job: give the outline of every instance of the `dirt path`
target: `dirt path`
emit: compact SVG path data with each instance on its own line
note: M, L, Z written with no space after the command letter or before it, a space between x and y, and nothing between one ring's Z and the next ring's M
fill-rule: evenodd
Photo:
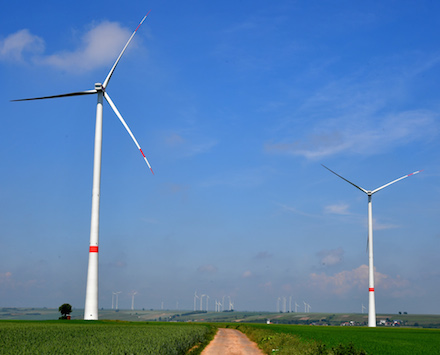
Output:
M237 330L233 329L229 329L219 328L219 329L215 337L203 351L200 355L259 355L264 354L257 346L254 342L250 341L244 334Z

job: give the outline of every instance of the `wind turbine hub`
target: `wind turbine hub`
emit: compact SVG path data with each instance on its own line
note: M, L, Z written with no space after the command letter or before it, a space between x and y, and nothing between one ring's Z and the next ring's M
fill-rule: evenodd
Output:
M104 91L104 89L101 83L95 83L95 90L100 91Z

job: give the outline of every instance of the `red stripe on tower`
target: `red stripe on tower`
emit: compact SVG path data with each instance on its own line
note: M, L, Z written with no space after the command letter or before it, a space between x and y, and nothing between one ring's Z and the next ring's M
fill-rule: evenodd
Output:
M369 288L369 292L374 292L374 288Z
M91 253L98 253L98 246L90 246L89 251Z

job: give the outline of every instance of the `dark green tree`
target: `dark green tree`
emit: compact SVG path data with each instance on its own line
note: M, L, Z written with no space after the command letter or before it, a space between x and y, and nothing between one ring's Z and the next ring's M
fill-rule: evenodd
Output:
M64 304L62 304L59 308L59 312L60 312L62 316L58 319L67 319L67 317L72 311L72 306L70 304L66 303Z

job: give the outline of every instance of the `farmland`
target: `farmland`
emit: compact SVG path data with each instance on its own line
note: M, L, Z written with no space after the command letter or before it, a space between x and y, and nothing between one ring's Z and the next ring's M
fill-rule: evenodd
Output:
M421 354L440 354L440 331L436 329L392 328L376 327L378 328L356 327L321 327L290 325L278 325L237 324L233 325L229 325L247 334L250 338L261 346L269 340L272 342L271 347L278 347L279 351L276 353L283 354L295 353L289 349L288 345L282 345L288 343L286 335L293 337L298 337L303 341L315 341L324 345L325 350L337 347L341 344L345 346L353 344L354 348L365 350L367 354L406 354L410 355Z
M168 322L86 321L81 320L61 321L0 321L0 354L20 354L49 353L78 354L99 354L103 353L124 354L198 354L205 345L212 339L217 327L235 328L243 332L269 354L272 349L277 349L278 354L308 353L313 354L362 354L364 350L368 354L440 354L440 331L436 329L398 328L336 327L242 323L204 323ZM351 348L360 352L351 352Z
M343 323L352 321L357 325L364 325L367 321L367 315L358 313L339 314L323 313L284 313L262 312L205 312L158 310L120 310L118 311L106 309L99 311L99 319L131 321L153 321L204 322L234 322L257 323L265 323L269 318L272 323L279 324L317 324L341 325ZM0 320L56 320L60 315L58 309L38 308L0 308ZM401 320L403 326L430 328L440 328L440 315L390 314L377 314L377 321L384 320ZM83 319L83 309L74 309L72 313L72 319Z
M168 355L176 354L186 354L188 350L206 343L211 339L215 331L215 327L207 324L200 325L180 324L173 324L169 323L165 325L157 323L153 325L139 322L122 322L96 321L92 322L80 321L1 321L0 326L0 348L2 354L34 354L38 353L51 354L59 353L68 354L160 354Z

